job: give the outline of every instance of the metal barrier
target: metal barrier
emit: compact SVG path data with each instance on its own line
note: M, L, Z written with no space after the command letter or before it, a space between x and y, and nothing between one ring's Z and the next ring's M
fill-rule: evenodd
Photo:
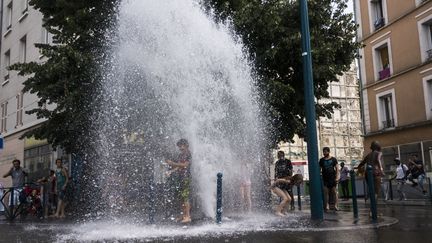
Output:
M394 200L395 196L394 186L395 180L391 178L388 182L387 190L385 194L385 198L388 200ZM409 189L410 188L410 184L409 183L405 183L403 192L407 195L411 194L411 198L417 199L426 198L424 197L425 196L421 197L419 195L422 191ZM428 191L427 198L430 198L432 202L432 191L431 178L427 177L425 177L426 182L423 183L423 188ZM426 184L427 181L427 186Z
M0 199L0 202L3 206L6 219L13 221L16 217L20 216L25 217L29 212L29 208L31 204L28 200L28 195L20 196L25 192L23 191L26 187L31 186L40 186L39 184L33 183L25 183L24 187L8 187L4 188L6 191ZM38 189L40 190L41 207L42 217L46 206L46 198L42 190ZM9 194L9 203L4 202Z
M428 177L427 178L429 189L429 196L432 203L432 188L431 179L432 178Z
M392 181L394 180L390 179L389 179L388 183L388 187L389 199L391 200L395 199L393 197L393 195Z
M301 199L301 194L300 185L297 185L297 196L298 204L298 208L301 212L302 208Z

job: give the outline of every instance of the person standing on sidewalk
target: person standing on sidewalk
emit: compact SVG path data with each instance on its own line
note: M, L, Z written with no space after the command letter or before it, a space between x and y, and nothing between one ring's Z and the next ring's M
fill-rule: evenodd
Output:
M28 175L20 165L20 160L16 159L15 158L12 162L13 164L12 168L5 174L2 176L5 178L9 176L13 177L12 178L12 185L14 193L13 201L15 206L17 206L19 202L19 196L21 192L23 189L25 183L25 179ZM9 197L9 205L11 205L12 199L11 201L11 197Z
M342 191L343 201L345 201L349 200L349 191L348 187L349 179L349 169L345 166L344 162L341 162L340 165L341 166L340 171L340 178L339 182L341 185Z
M321 170L323 180L324 202L324 207L325 211L329 211L329 198L332 198L334 203L334 208L336 212L338 209L338 201L336 189L337 183L337 177L339 172L337 159L331 156L330 155L330 147L323 147L323 154L325 156L320 159L319 163Z
M403 188L406 182L406 177L408 169L408 168L405 164L401 163L400 159L399 158L395 158L394 160L397 166L396 169L396 174L394 178L391 179L396 179L397 185L397 191L399 195L399 200L406 200L406 196L403 190Z
M372 168L374 183L375 195L376 199L378 199L378 195L380 195L381 189L382 178L384 175L382 164L382 157L381 148L380 144L376 141L372 141L370 148L372 151L366 155L364 159L361 162L355 169L359 169L366 165L367 166L368 165L372 166ZM368 181L369 180L367 172L367 168L364 168L366 181Z
M56 183L56 191L58 198L56 212L53 217L60 218L65 218L65 213L66 189L69 182L69 177L66 169L63 165L63 164L62 160L58 158L55 162L57 167L55 171Z

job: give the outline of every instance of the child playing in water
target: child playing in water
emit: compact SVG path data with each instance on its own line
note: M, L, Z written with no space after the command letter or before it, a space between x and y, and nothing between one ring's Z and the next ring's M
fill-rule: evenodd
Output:
M180 181L179 179L180 196L182 200L183 215L181 222L184 223L190 223L191 221L190 211L191 207L190 202L190 187L191 179L190 166L192 157L189 149L189 145L187 139L181 139L177 142L177 146L180 151L180 153L175 161L169 160L165 162L173 168L168 174L176 173L178 174Z
M295 185L295 186L300 185L303 181L303 177L301 174L297 174L293 176L287 176L283 178L281 178L275 179L270 188L272 192L281 197L281 202L276 208L275 214L279 216L284 216L284 212L292 199L288 193L286 189Z
M242 162L241 166L240 175L240 191L241 203L242 209L246 211L246 212L250 212L251 210L251 189L250 170L248 165L246 162Z

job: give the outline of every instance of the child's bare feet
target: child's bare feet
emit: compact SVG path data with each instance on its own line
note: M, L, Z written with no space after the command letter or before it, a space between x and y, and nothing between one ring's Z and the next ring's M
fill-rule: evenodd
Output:
M189 217L184 217L182 221L180 222L183 223L190 223L191 222L191 218Z

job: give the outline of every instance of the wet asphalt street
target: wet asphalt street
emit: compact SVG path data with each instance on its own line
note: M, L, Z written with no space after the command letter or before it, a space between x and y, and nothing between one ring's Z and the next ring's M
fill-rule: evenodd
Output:
M204 222L184 227L177 225L166 227L135 226L118 224L114 226L110 224L97 224L79 225L65 221L51 220L17 221L11 224L0 217L0 242L120 242L239 242L243 243L252 242L329 242L333 243L344 242L366 242L370 243L377 242L432 242L432 206L416 206L380 205L379 210L380 217L377 224L372 224L368 216L368 210L363 203L360 203L360 219L354 221L349 204L341 205L341 211L326 213L324 222L313 224L304 223L309 219L308 210L295 213L285 219L273 218L266 218L240 223L234 222L227 222L220 226Z

